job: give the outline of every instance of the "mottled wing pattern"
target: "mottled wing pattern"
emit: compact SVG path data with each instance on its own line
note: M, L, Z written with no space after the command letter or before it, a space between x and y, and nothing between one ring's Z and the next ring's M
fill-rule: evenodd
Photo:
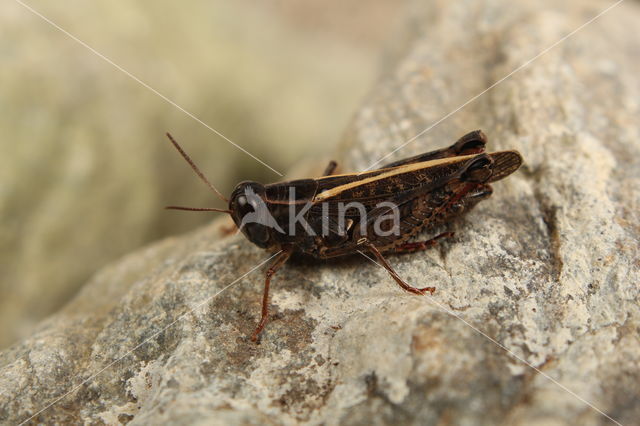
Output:
M465 205L456 198L465 191L470 191L477 187L488 187L487 183L499 180L516 170L522 162L521 156L515 151L505 151L489 154L469 155L421 163L412 163L386 170L386 172L347 182L341 185L324 188L321 180L318 187L318 193L314 199L316 203L310 213L310 217L318 217L328 214L330 218L344 218L354 221L337 228L341 231L348 231L348 237L335 246L324 248L323 257L332 257L355 251L359 237L366 235L380 250L387 250L409 239L426 226L433 227L456 215L456 208L464 209ZM399 209L399 232L385 236L373 229L375 219L392 212L388 205L378 206L384 202L390 202ZM474 180L466 172L477 164L486 164L486 173L480 181ZM344 209L344 205L355 201L364 207L366 216L358 208ZM383 230L385 223L392 225L392 221L379 223L379 229ZM366 223L361 222L361 217L366 217ZM323 197L323 193L330 193L329 197ZM339 212L341 204L343 208L343 213Z

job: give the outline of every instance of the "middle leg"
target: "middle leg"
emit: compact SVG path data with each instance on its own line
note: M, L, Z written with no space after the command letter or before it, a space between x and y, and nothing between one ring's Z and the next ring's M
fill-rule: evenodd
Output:
M423 295L427 293L433 294L436 290L435 287L431 287L417 288L412 286L407 283L401 278L387 261L377 248L369 241L365 241L363 244L367 247L372 254L374 254L380 263L389 273L399 286L404 290L411 293L419 295Z
M438 240L445 238L449 238L454 236L454 232L444 232L429 240L416 242L411 242L402 244L392 250L392 253L396 254L409 253L413 253L419 251L423 251L433 247L438 244Z
M322 176L328 176L332 175L335 171L337 167L337 162L332 160L331 160L325 169L325 170Z

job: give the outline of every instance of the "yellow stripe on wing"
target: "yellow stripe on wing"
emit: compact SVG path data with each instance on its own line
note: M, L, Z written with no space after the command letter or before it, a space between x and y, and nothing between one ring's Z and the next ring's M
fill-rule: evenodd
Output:
M357 187L363 185L390 177L423 169L427 169L436 166L450 164L460 162L464 162L481 154L474 154L470 155L438 159L390 168L385 172L366 178L342 185L323 191L315 196L313 202L320 202L332 197L346 190L352 189ZM326 178L334 178L337 176L359 176L373 173L370 171L350 174L330 176ZM322 180L323 178L317 179Z

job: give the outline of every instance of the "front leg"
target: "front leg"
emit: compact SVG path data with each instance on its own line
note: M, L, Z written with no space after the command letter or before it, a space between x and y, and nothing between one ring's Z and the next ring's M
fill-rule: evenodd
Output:
M261 318L252 336L251 340L255 343L266 324L269 313L268 305L270 282L273 275L277 272L279 268L283 266L290 257L292 253L292 249L285 249L279 253L271 267L267 270L265 280L263 297Z

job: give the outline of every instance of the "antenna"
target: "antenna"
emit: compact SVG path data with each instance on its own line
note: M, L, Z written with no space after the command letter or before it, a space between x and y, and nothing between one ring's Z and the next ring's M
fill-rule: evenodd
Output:
M174 146L182 156L189 164L194 171L207 186L222 200L226 203L230 201L220 193L209 181L200 170L193 161L186 153L182 148L172 136L171 134L167 132L166 135ZM230 212L227 210L220 210L212 209L209 211L215 211ZM178 208L181 210L187 210L190 208ZM199 211L199 209L193 209Z
M174 210L195 211L208 211L221 212L230 214L233 213L229 210L213 208L201 208L193 207L173 206L166 206L165 209Z

